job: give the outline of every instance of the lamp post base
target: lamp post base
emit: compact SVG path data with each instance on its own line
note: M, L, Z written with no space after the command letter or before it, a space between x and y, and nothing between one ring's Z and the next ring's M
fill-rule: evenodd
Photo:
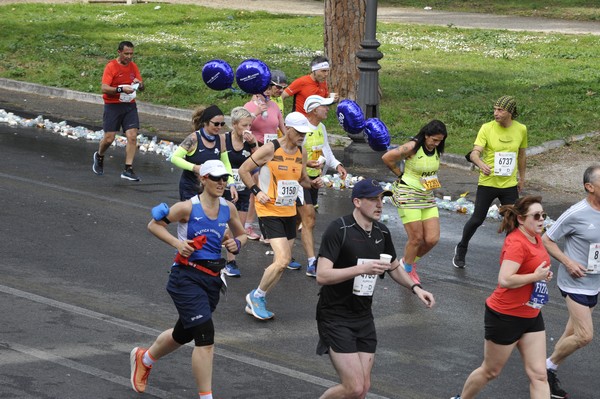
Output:
M344 156L343 165L350 167L374 167L383 166L383 162L381 158L386 151L375 151L369 147L368 143L362 143L354 141L344 149Z

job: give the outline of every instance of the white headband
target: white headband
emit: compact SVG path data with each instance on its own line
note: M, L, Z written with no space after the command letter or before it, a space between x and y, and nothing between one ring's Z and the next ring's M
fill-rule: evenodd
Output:
M319 63L312 66L312 70L313 72L318 70L325 69L329 69L330 67L329 63L327 62L321 62L323 63Z

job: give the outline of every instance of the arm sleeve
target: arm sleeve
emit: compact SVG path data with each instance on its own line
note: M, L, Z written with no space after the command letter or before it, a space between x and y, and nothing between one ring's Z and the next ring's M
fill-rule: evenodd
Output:
M228 180L228 185L234 184L235 182L233 175L231 164L228 155L229 154L225 151L226 152L221 152L220 156L220 160L222 161L225 166L226 170L229 172L230 176Z
M332 151L328 140L327 132L325 126L323 126L323 136L324 140L323 147L323 153L326 159L326 166L331 168L335 170L337 166L341 164L341 162L337 160Z
M194 164L184 159L187 154L185 148L179 146L173 153L171 157L171 163L180 168L184 170L192 171L193 173Z

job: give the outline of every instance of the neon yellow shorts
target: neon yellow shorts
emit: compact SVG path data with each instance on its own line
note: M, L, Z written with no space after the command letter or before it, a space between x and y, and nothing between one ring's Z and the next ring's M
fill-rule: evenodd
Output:
M428 219L440 217L439 216L438 206L428 208L420 209L409 209L397 208L398 214L402 220L403 224L405 224L417 221L423 221Z

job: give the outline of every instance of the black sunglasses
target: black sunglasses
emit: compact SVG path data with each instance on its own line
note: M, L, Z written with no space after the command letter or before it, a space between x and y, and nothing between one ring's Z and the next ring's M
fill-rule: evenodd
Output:
M546 220L547 216L548 216L547 213L536 213L534 214L527 214L524 216L533 216L534 220L539 221L541 217L542 220Z
M216 182L221 182L219 181L227 182L229 178L229 175L216 176L208 175L208 178L213 181Z
M225 126L226 123L224 122L220 122L208 121L211 123L216 127L221 126L221 127Z

